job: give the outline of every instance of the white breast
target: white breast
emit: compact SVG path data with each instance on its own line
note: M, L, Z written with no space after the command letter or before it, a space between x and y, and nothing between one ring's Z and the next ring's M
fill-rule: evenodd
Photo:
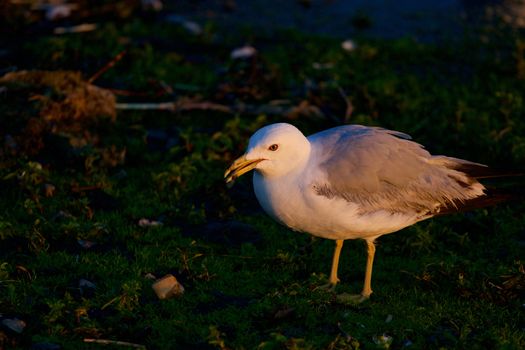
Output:
M254 171L253 183L256 196L265 212L279 222L293 230L304 232L323 238L338 239L375 238L385 234L397 231L422 219L415 213L393 213L383 210L379 210L368 213L360 213L358 204L349 202L340 198L328 198L318 195L312 189L307 187L308 181L298 181L297 177L290 174L284 177L268 180L259 173Z

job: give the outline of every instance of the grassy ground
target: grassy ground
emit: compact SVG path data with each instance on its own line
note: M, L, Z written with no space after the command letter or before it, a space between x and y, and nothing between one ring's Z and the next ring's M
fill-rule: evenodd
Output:
M24 320L26 326L19 334L3 324L0 330L0 348L60 345L64 349L123 348L82 342L87 337L139 343L150 349L376 349L521 349L525 347L523 292L525 285L523 263L525 220L523 201L468 213L433 219L380 239L373 278L374 293L370 301L354 307L338 301L337 294L359 292L366 258L363 242L346 242L340 267L341 284L334 293L318 289L327 279L334 243L286 230L262 213L252 193L250 178L241 179L231 191L224 186L222 172L243 150L250 135L261 126L274 121L290 121L309 133L342 123L377 125L407 132L434 153L443 153L509 169L522 168L525 160L525 44L519 33L489 29L443 45L423 45L407 39L386 42L362 39L353 53L342 50L338 39L307 37L295 32L284 32L274 37L247 30L238 38L223 36L210 24L201 36L192 36L175 24L137 19L105 24L94 32L59 36L38 35L30 41L5 38L10 51L0 59L4 68L81 71L86 80L124 49L125 57L93 83L101 87L128 91L117 96L118 102L205 101L237 108L233 114L214 110L144 111L118 111L115 122L103 117L74 130L41 127L39 147L30 143L27 125L41 117L42 99L36 100L30 86L7 86L0 94L0 137L3 147L0 168L0 318ZM159 301L151 287L153 280L171 272L186 287L183 296ZM248 36L260 54L247 60L231 60L228 54ZM61 94L49 87L38 91L39 96L60 100ZM287 100L292 109L281 107L277 114L261 107L276 106L275 100ZM161 221L161 226L141 227L139 219ZM251 107L239 111L240 102Z

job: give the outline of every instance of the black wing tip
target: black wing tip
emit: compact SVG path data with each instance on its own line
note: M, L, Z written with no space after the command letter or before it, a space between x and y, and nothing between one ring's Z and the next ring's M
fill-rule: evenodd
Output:
M517 191L509 189L490 189L486 189L485 194L481 196L461 202L456 202L440 207L439 211L435 215L444 215L474 210L483 208L496 206L500 204L516 201L523 201L525 198L525 191Z
M466 163L460 163L453 167L453 169L461 172L477 180L500 178L525 177L525 171L519 170L513 170L493 168L483 164L473 163L470 162Z

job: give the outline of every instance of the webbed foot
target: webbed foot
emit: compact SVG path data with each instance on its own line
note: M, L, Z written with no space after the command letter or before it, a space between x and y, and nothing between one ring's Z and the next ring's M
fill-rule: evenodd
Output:
M315 288L316 290L319 289L328 292L334 292L336 288L337 283L334 283L330 282L319 286Z
M355 305L360 304L369 299L370 295L366 296L362 294L357 294L341 293L336 296L337 303L338 302L342 304L353 305Z

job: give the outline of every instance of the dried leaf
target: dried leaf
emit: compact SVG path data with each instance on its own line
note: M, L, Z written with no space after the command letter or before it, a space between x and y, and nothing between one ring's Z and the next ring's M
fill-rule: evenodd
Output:
M384 334L377 336L374 335L372 339L375 344L379 346L378 347L385 349L389 349L393 341L393 337L390 336L384 333Z
M47 197L53 197L55 192L56 188L54 185L47 183L43 185L44 195Z
M11 72L0 77L0 86L6 86L13 96L22 96L32 103L25 119L21 119L7 131L11 135L7 145L9 150L13 152L20 151L28 155L36 155L45 146L44 141L47 134L59 134L72 140L79 139L84 141L74 141L78 144L95 144L98 140L97 134L93 135L89 129L97 125L98 120L102 117L108 117L112 122L116 119L115 98L114 93L90 84L83 79L80 72L64 71L40 71L36 70ZM34 114L34 104L39 114Z

